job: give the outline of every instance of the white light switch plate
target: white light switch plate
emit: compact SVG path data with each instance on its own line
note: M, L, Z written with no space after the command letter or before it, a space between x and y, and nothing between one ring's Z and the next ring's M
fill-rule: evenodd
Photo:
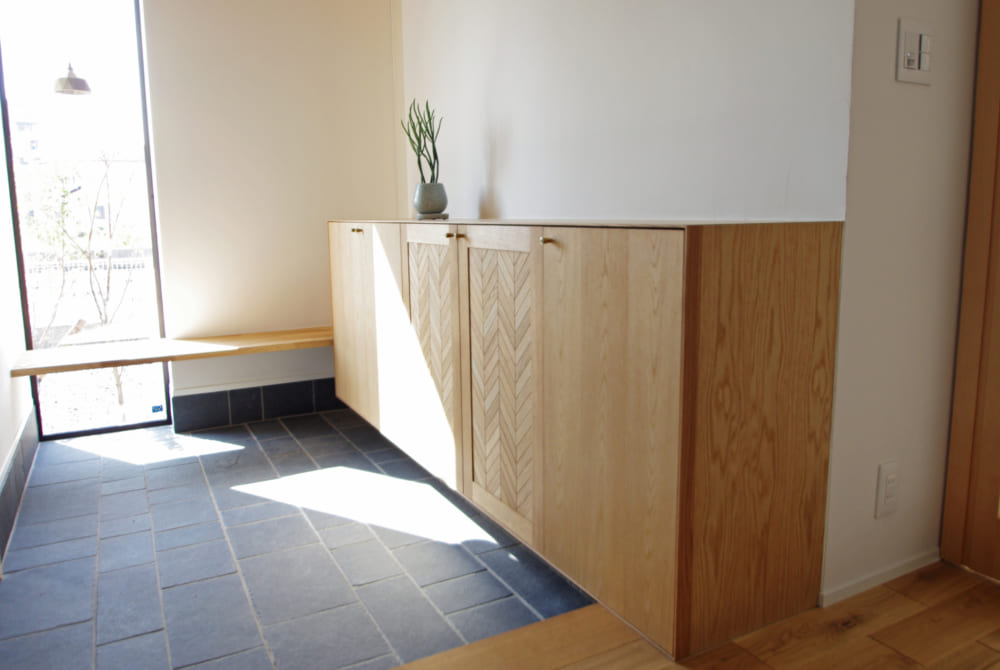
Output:
M914 19L900 18L898 22L896 74L896 80L901 82L930 85L932 77L931 63L932 59L933 31L927 23Z

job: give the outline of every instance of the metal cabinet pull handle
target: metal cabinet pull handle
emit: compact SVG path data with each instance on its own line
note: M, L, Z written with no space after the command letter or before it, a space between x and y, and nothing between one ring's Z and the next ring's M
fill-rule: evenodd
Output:
M353 228L352 227L351 232L356 233L362 233L364 232L362 228Z
M542 245L550 243L554 243L556 241L552 238L544 237L539 237L538 239L539 245Z
M451 238L458 239L465 238L465 234L449 232L444 235L448 239L453 239Z

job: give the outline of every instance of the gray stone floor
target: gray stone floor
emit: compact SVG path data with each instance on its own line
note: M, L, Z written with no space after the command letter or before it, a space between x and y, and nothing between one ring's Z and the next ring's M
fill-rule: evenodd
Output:
M261 668L388 668L583 606L591 601L523 546L437 481L348 409L182 435L158 428L43 443L39 448L4 561L0 595L0 665L7 670L26 668L198 668L254 670Z

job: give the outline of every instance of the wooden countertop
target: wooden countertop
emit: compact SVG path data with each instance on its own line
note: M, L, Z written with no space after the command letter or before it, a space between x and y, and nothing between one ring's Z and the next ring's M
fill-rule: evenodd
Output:
M10 373L12 377L160 362L186 360L323 347L333 345L332 327L320 327L303 329L195 338L138 340L86 344L25 351L19 356Z

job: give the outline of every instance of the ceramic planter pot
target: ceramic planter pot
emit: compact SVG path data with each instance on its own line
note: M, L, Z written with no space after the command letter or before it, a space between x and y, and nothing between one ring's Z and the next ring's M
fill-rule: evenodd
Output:
M443 213L447 206L447 196L445 190L444 185L440 183L418 183L415 189L413 199L413 204L418 215L434 215Z

